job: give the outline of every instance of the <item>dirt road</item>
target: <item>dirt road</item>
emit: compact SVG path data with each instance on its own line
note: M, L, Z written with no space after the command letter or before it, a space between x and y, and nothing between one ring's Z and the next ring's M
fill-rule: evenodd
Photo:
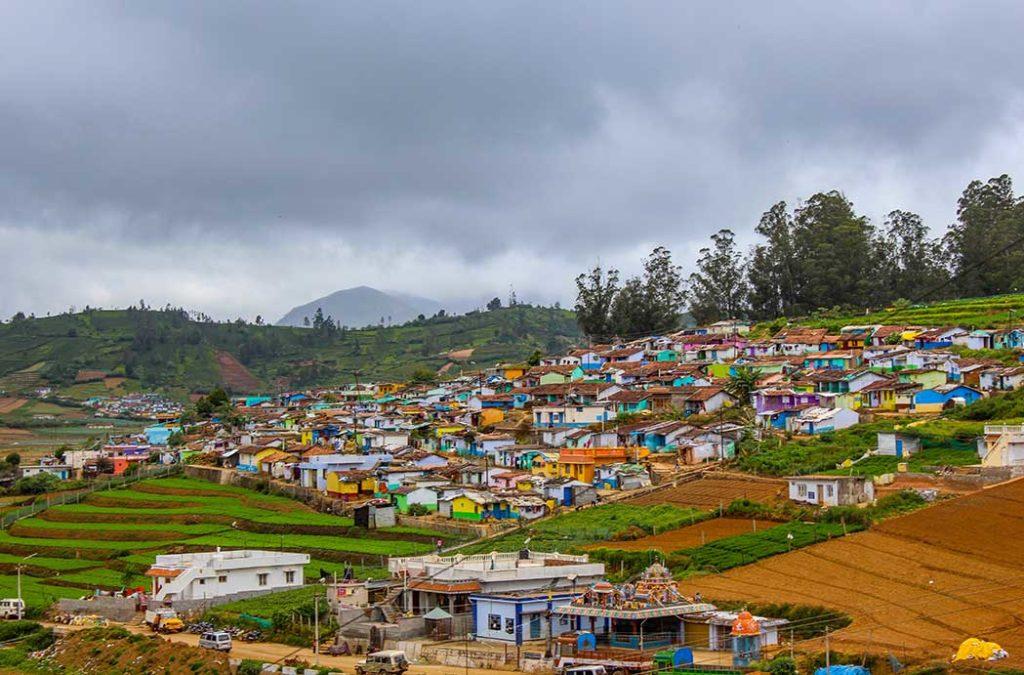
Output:
M311 664L315 662L315 657L311 649L293 647L277 643L235 641L230 656L235 659L253 659L273 663L282 663L286 659L298 659ZM407 673L411 675L492 675L499 673L506 675L511 671L481 669L466 669L453 666L414 664ZM340 670L346 673L355 673L354 666L362 657L334 657L322 654L319 660L320 665ZM199 636L194 634L181 633L161 636L171 641L197 646ZM136 625L125 625L130 631L148 635L152 634L148 627Z

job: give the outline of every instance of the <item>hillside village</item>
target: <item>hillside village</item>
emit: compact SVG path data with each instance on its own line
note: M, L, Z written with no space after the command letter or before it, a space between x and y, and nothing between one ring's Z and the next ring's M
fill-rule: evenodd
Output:
M823 328L787 328L767 338L752 337L750 323L725 321L668 335L581 348L540 358L538 364L500 364L482 371L432 383L367 383L340 389L329 388L236 398L232 404L241 421L228 429L214 417L183 426L175 422L148 427L141 437L116 440L99 449L75 451L22 470L52 472L65 477L83 469L94 472L98 459L108 459L117 475L133 462L161 461L216 466L303 487L345 504L386 499L403 515L435 515L456 520L491 523L536 519L560 508L590 504L613 492L646 488L688 467L730 460L745 436L822 436L871 420L931 418L949 409L1017 389L1024 381L1024 365L1006 365L1024 346L1024 329L932 328L890 325L848 326L834 334ZM986 452L984 441L978 464L999 465L1024 463L1024 455ZM913 432L909 428L888 452L910 457ZM989 359L961 356L964 350L993 355Z
M275 626L267 640L310 639L309 626L270 609L259 597L330 587L323 635L348 648L403 646L418 659L452 665L470 657L479 666L524 668L521 650L532 645L561 668L600 661L637 673L690 648L700 664L743 670L796 644L786 626L803 632L800 614L826 611L808 604L772 605L773 593L759 588L757 612L701 598L703 588L728 598L717 573L861 532L877 522L994 485L1024 474L1024 426L966 422L983 401L1013 396L1024 380L1024 328L986 329L877 324L824 328L788 325L773 334L744 321L724 321L667 334L577 348L428 381L377 382L231 397L219 389L182 408L153 393L86 400L97 416L122 413L150 420L140 431L61 450L18 466L20 480L45 480L47 500L5 513L0 549L65 568L64 556L87 544L95 560L59 580L29 577L30 610L77 622L99 616L128 622L141 601L190 617L198 631L256 614ZM811 467L791 459L788 449L820 447L833 448ZM921 655L933 655L968 636L956 634L921 646ZM462 655L445 646L468 632L475 644ZM841 629L851 619L839 617L820 624ZM857 614L848 644L870 651L855 639Z

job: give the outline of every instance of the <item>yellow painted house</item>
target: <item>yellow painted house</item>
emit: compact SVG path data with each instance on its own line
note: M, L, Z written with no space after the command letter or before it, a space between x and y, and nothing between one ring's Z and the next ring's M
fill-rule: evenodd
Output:
M911 382L921 384L924 389L931 389L943 385L947 383L947 374L943 371L935 369L924 369L920 370L904 371L898 374L900 382Z
M482 408L479 413L479 426L490 426L502 422L505 418L504 411L498 408Z
M559 475L557 454L553 453L542 453L533 458L531 469L531 473L549 478L554 478Z
M239 471L258 472L260 469L260 463L268 457L280 451L277 447L269 447L255 452L251 450L244 450L239 453L239 460L238 467Z
M373 497L377 488L377 480L371 475L354 475L350 472L331 472L327 474L326 491L330 496L348 501Z
M437 438L440 438L445 435L456 434L465 431L466 427L462 425L448 425L446 426L440 426L436 428L434 433Z
M520 365L507 364L500 367L500 368L504 377L509 380L516 380L522 377L526 373L528 369L526 366Z

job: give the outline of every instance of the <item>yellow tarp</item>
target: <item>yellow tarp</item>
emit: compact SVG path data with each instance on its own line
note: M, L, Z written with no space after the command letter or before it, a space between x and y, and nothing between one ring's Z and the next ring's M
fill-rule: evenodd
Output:
M969 638L962 643L952 661L957 661L974 659L983 660L993 660L1005 657L1007 653L996 643L983 641L977 638Z

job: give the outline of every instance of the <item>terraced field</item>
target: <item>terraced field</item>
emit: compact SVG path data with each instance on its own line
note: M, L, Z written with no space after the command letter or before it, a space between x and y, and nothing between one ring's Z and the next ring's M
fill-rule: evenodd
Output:
M719 574L697 578L689 582L707 598L753 602L785 602L828 607L850 615L854 623L833 635L833 648L846 653L921 654L947 659L963 639L976 635L998 642L1011 654L1007 665L1024 665L1024 612L1021 608L1024 581L1019 562L1024 554L1024 481L1018 480L888 520L870 530L777 556Z
M80 504L59 505L14 523L7 531L0 531L0 592L4 598L13 595L15 566L30 554L22 581L28 606L41 607L60 597L77 597L96 588L116 589L126 584L149 585L143 573L158 553L223 548L257 548L300 551L312 555L305 575L312 580L341 571L346 561L356 565L359 576L384 577L383 563L388 555L414 555L431 551L437 538L450 541L449 535L429 530L398 527L370 532L354 527L351 519L313 511L297 501L240 488L186 478L162 478L139 482L131 488L92 493Z
M745 498L760 502L772 502L782 495L786 487L786 481L761 478L746 478L734 475L725 475L709 473L702 479L649 493L623 502L635 505L673 504L677 506L704 509L712 509L727 506L736 499Z
M604 548L630 551L659 550L665 553L700 546L710 542L729 537L768 529L780 525L776 522L766 521L753 521L749 519L716 518L677 529L629 541L607 542L596 544L591 548Z

